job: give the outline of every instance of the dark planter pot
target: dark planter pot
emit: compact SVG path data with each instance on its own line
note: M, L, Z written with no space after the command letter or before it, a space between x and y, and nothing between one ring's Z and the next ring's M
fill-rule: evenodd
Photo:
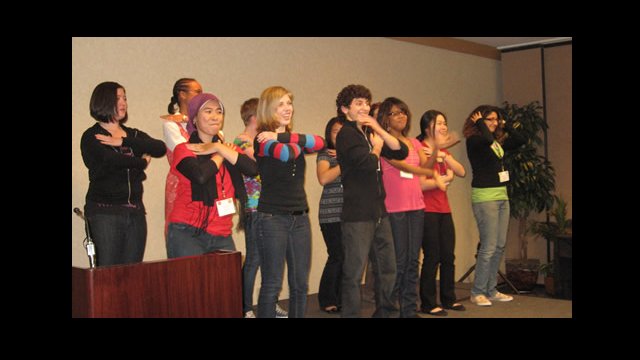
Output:
M540 263L538 259L531 259L526 261L516 260L506 260L506 276L518 290L528 292L533 291L536 285L538 277L538 271Z
M550 296L554 297L555 295L555 289L554 278L551 276L546 276L544 280L545 288L546 293Z

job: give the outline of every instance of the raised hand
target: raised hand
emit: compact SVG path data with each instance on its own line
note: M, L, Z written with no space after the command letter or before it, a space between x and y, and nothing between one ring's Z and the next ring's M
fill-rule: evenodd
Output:
M448 132L446 136L443 137L438 139L438 144L441 149L449 148L450 147L460 142L462 140L461 139L457 132Z
M371 128L371 129L379 134L382 129L376 119L366 114L358 114L358 116L356 120L360 126L367 126Z
M480 112L476 112L471 115L470 119L475 123L480 119L482 118L482 114Z

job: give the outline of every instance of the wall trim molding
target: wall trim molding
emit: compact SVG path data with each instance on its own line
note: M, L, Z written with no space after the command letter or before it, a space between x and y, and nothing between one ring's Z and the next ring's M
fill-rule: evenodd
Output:
M469 41L447 37L386 37L389 39L413 43L433 47L439 48L462 53L469 54L496 60L501 60L501 52L494 47L486 45L474 43Z

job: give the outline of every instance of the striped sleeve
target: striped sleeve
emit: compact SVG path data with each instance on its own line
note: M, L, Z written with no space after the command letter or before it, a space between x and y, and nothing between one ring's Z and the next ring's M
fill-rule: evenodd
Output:
M270 140L265 142L260 143L259 146L258 156L266 157L270 157L278 159L283 162L294 161L301 153L302 148L298 145L293 143L281 143L274 140Z
M325 147L325 142L323 138L319 136L310 134L287 133L283 133L278 136L278 141L285 143L296 144L303 148L305 152L310 153L317 152L321 150Z

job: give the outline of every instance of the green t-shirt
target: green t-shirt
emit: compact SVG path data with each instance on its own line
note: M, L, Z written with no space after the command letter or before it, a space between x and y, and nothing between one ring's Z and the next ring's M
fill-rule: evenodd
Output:
M477 188L472 188L472 203L477 203L490 201L505 200L509 200L506 186L499 186L501 187Z

